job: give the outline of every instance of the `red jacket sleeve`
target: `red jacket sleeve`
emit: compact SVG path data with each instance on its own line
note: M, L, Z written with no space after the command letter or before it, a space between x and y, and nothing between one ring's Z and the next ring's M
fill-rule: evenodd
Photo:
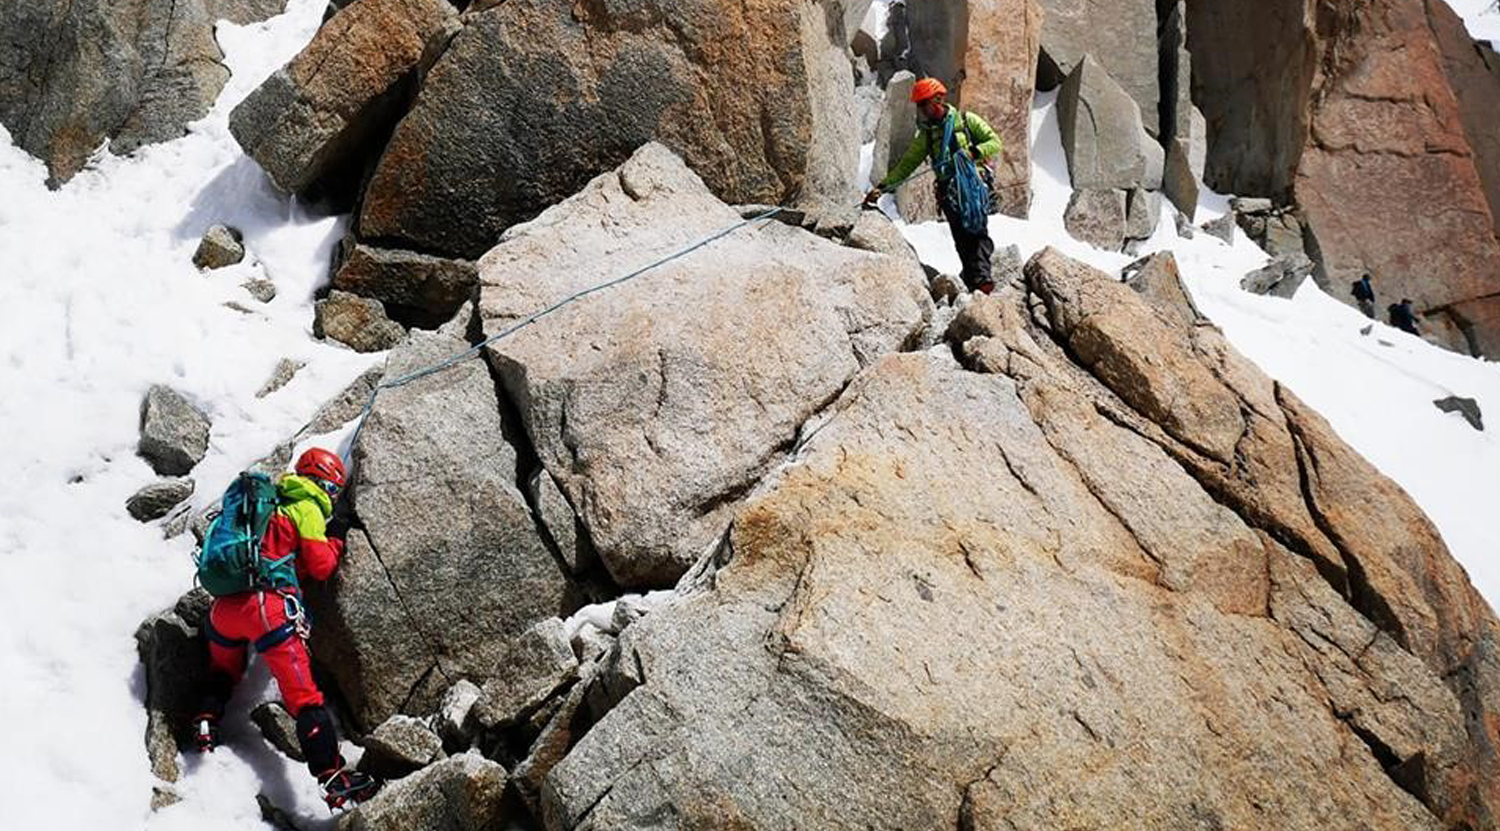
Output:
M343 540L335 538L327 539L305 539L299 540L299 555L297 559L299 578L309 578L320 581L328 579L336 569L344 550Z

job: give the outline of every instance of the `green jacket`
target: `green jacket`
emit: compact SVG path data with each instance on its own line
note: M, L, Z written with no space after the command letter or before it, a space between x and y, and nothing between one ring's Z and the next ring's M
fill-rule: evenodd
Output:
M918 130L903 156L878 186L880 190L889 190L910 176L941 142L944 119L935 122L919 116ZM1002 149L1002 142L992 128L977 114L968 112L960 114L963 120L955 122L954 134L961 149L968 150L970 132L977 144L976 153L969 153L977 162L998 155ZM951 105L947 105L947 114L959 112Z

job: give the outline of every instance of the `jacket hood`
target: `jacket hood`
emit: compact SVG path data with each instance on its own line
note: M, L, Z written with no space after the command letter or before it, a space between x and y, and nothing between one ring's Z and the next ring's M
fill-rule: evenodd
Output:
M277 483L278 494L283 501L304 500L313 500L319 507L325 519L331 517L333 509L332 499L318 484L308 478L294 474L286 474Z

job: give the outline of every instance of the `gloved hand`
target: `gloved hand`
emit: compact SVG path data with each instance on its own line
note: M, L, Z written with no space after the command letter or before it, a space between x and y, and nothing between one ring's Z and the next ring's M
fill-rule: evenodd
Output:
M870 190L866 195L864 199L864 205L872 205L876 203L883 193L879 186Z

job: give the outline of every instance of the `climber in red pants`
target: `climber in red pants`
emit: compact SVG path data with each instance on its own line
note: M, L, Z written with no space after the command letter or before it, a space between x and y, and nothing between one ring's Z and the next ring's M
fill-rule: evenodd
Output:
M375 793L380 783L361 771L347 769L339 752L337 729L314 680L305 641L308 631L299 589L301 579L325 580L333 574L343 552L343 540L326 538L326 523L347 480L344 465L336 453L313 447L298 459L294 472L275 481L275 506L262 537L255 589L215 597L205 627L209 651L208 684L200 714L196 718L198 746L208 752L218 744L218 725L231 693L246 667L251 646L269 666L288 710L296 721L298 740L310 771L318 778L330 807L362 801Z

